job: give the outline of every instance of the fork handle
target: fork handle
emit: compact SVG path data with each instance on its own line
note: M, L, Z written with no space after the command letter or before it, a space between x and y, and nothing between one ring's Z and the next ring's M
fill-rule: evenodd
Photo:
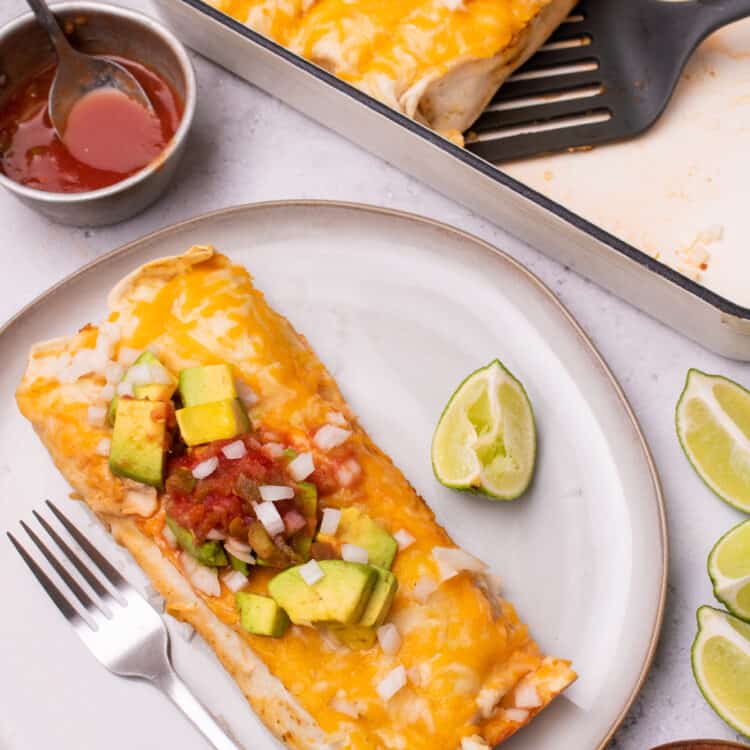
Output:
M170 669L154 679L154 684L170 699L201 732L216 750L242 750L239 746L227 736L227 734L174 671Z
M710 13L713 17L713 21L712 25L714 30L745 17L750 16L750 0L699 0L699 4L703 7L705 13Z

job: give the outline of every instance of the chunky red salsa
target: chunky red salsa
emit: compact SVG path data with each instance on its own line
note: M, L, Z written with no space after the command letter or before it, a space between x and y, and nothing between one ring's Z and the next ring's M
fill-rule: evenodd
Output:
M71 111L63 143L58 137L50 121L47 109L48 97L56 69L54 65L44 69L19 86L10 96L0 112L0 170L12 180L36 189L52 192L71 193L90 191L109 186L137 172L158 157L174 135L182 118L183 104L175 90L161 77L145 66L130 60L113 57L136 77L151 101L155 112L151 113L116 91L105 90L84 96Z

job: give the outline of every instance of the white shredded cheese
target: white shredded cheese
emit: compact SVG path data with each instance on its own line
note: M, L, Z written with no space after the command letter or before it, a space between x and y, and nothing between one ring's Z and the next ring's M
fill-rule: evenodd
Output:
M211 475L218 467L219 462L217 457L213 456L196 465L192 470L192 476L197 479L204 479Z
M295 493L293 488L288 486L268 485L262 485L258 487L261 498L266 502L270 502L270 503L293 498Z
M388 655L394 655L401 649L402 640L399 632L396 626L392 622L379 627L376 632L379 644L383 652Z
M96 454L102 456L109 456L111 448L111 440L108 438L104 438L100 440L95 449Z
M367 550L357 545L346 543L342 545L341 552L343 560L350 562L362 563L367 564L369 560L369 555Z
M398 544L399 550L403 551L412 545L416 540L414 536L405 529L401 529L394 533L394 537Z
M313 441L318 448L323 451L328 451L346 442L351 435L351 431L334 425L326 424L317 431L313 437Z
M319 533L330 536L335 534L339 525L341 517L341 510L334 508L325 508L322 514L322 518L320 526Z
M259 503L254 506L257 517L271 537L277 536L283 532L285 528L284 523L273 502L268 501Z
M300 575L308 586L311 586L318 581L322 579L325 575L323 570L316 560L312 559L298 568Z
M287 468L292 479L296 481L303 481L313 473L315 469L313 454L309 452L305 452L300 454L290 462Z
M388 701L400 690L406 685L406 673L403 666L398 666L389 673L376 687L377 692L384 701Z
M247 454L247 450L245 444L242 440L238 440L223 446L222 451L223 455L228 459L233 460L237 460L242 458Z

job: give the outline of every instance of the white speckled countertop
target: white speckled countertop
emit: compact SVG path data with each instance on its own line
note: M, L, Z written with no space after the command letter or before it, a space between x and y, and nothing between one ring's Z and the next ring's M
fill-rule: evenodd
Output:
M0 319L6 319L47 287L107 250L168 224L213 209L246 202L299 197L349 200L392 207L433 217L477 235L511 253L546 282L584 326L618 377L640 420L655 457L664 486L671 539L669 596L662 638L652 672L636 704L611 745L611 750L644 750L668 740L690 737L735 738L735 734L710 710L695 685L690 669L689 650L695 631L695 609L713 599L705 568L706 555L715 540L743 517L713 497L687 465L674 434L673 411L687 368L696 367L750 383L750 368L714 356L579 277L485 221L208 62L194 58L199 86L198 109L190 145L174 186L156 205L129 222L110 228L86 230L54 225L0 191L0 237L8 266L0 278ZM23 0L4 0L0 7L0 23L25 10ZM124 723L117 731L132 732L135 748L142 728ZM125 4L148 11L147 0L131 0ZM13 740L0 732L0 746ZM192 747L204 747L197 734Z

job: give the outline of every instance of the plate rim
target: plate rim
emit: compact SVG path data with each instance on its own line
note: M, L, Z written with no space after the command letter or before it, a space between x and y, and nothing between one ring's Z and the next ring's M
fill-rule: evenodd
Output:
M664 621L669 567L669 543L665 502L660 478L653 456L638 419L623 389L601 353L575 317L558 298L547 284L511 255L476 235L432 218L397 209L356 202L316 199L286 199L245 203L208 211L159 228L100 255L69 274L37 295L0 326L0 339L39 304L61 291L74 281L113 259L128 255L144 244L156 241L162 237L181 232L207 221L232 215L264 210L312 208L341 209L401 220L425 226L453 236L489 252L531 283L563 317L570 326L596 366L610 384L634 431L648 468L656 500L662 563L662 574L656 611L647 650L637 678L620 711L594 750L604 750L620 727L646 681L654 659Z

